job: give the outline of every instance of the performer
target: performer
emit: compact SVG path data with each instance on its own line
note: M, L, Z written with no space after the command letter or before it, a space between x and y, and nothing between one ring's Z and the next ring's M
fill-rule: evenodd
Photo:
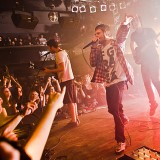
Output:
M158 54L156 50L156 44L155 42L157 37L153 29L151 28L143 28L140 20L138 16L136 16L132 22L133 29L135 30L131 35L131 39L130 44L131 50L136 63L141 65L141 72L143 81L148 97L150 105L150 116L153 116L155 113L156 109L158 106L157 101L156 103L154 92L152 86L152 82L159 94L160 96L160 90L159 71L159 58Z
M111 38L110 35L110 29L108 25L102 24L96 26L95 29L95 35L92 41L92 42L96 42L91 46L90 61L91 67L95 67L94 76L93 74L92 82L101 83L105 83L106 91L106 98L108 106L108 112L112 114L114 118L115 126L115 140L117 141L117 145L115 149L116 154L120 153L125 150L126 145L125 140L124 130L124 126L127 121L127 120L123 112L122 98L124 87L126 83L126 81L129 81L132 85L133 81L129 68L128 69L129 64L125 59L123 55L123 53L124 49L123 49L126 38L128 34L132 17L128 16L126 16L125 20L121 25L117 33L116 37L117 41Z
M53 39L52 39L47 42L47 44L48 48L51 53L55 54L55 58L57 67L56 69L50 69L46 68L45 71L47 73L57 73L61 88L64 88L62 87L66 86L66 91L64 99L64 105L68 105L69 109L70 108L71 115L72 121L71 119L71 124L77 126L81 123L80 122L78 118L77 107L76 99L77 101L76 92L76 87L74 83L74 77L69 58L69 56L66 51L61 49L58 43L58 42Z

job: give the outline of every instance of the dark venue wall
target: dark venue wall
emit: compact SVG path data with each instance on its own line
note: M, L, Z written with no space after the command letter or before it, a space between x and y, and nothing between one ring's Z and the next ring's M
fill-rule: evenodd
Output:
M105 23L110 25L115 37L116 30L119 25L125 14L132 14L130 15L140 14L144 25L148 26L152 25L158 33L158 25L156 25L160 22L159 11L160 5L158 0L130 0L132 1L126 0L126 6L119 8L113 12L111 12L108 7L106 12L102 11L97 7L96 13L90 13L86 5L86 12L80 13L72 12L71 10L70 1L61 1L53 8L50 7L48 1L38 0L23 0L22 8L20 1L17 0L19 3L19 7L15 5L15 0L0 0L0 36L6 37L10 37L19 36L26 37L30 34L33 38L38 37L42 32L47 39L53 38L55 33L58 33L61 38L61 43L64 49L68 50L74 67L75 74L84 74L91 71L90 67L87 63L84 57L85 56L88 62L89 48L84 51L84 55L82 53L82 49L86 44L90 42L94 33L94 28L97 23ZM40 61L40 56L39 52L47 50L45 46L32 46L19 47L19 46L0 47L0 64L17 64L28 63L31 59L36 62L36 61ZM47 17L50 11L57 11L59 20L57 21L51 20ZM25 12L18 12L17 13L15 9L16 14L21 14L20 18L11 17L13 14L12 9L18 8L17 10L24 8ZM33 11L33 18L31 22L26 23L25 20L26 16L31 16ZM126 48L126 54L130 54L129 39L128 37ZM88 69L79 69L78 64ZM120 3L118 0L117 5ZM97 4L98 7L101 4ZM64 4L64 2L67 3L69 4ZM150 10L147 9L150 8Z

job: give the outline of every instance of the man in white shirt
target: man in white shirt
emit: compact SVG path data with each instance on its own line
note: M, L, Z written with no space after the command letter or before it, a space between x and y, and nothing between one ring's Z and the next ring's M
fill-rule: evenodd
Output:
M74 83L74 77L70 61L69 57L66 51L61 49L58 43L58 42L53 39L52 39L47 42L47 44L48 48L51 53L55 54L55 59L57 68L53 69L50 69L46 68L45 71L47 73L57 73L61 88L64 88L62 87L66 86L66 91L63 103L69 107L71 115L71 124L78 126L80 122L78 118L77 109L77 105L76 100L77 102L76 91L76 87Z

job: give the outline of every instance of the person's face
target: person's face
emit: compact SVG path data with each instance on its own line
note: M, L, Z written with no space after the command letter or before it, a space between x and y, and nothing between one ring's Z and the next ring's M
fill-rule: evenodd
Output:
M7 87L6 89L5 87L4 92L5 97L10 97L11 95L11 93L9 89Z
M20 88L18 88L18 95L21 96L22 96L22 89Z
M53 47L48 46L48 50L52 53L55 53L56 52L56 48L52 46Z
M100 40L100 41L105 39L105 37L104 33L101 29L97 29L95 32L95 37Z
M36 91L32 91L34 92L31 92L30 96L30 100L37 100L39 97L38 93Z
M53 86L51 87L50 88L50 93L56 92L55 91L55 90Z

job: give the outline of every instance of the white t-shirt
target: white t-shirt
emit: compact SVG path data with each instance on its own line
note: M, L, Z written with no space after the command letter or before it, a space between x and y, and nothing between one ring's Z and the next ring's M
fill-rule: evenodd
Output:
M64 63L64 70L63 72L59 72L57 73L58 75L59 81L62 82L63 82L74 79L74 77L70 61L68 53L64 50L60 51L55 54L55 58L57 66L61 63Z
M111 43L108 44L102 49L103 61L105 68L105 75L106 73L105 78L106 76L105 86L109 86L116 83L123 81L125 81L127 79L122 67L118 60L115 49Z

